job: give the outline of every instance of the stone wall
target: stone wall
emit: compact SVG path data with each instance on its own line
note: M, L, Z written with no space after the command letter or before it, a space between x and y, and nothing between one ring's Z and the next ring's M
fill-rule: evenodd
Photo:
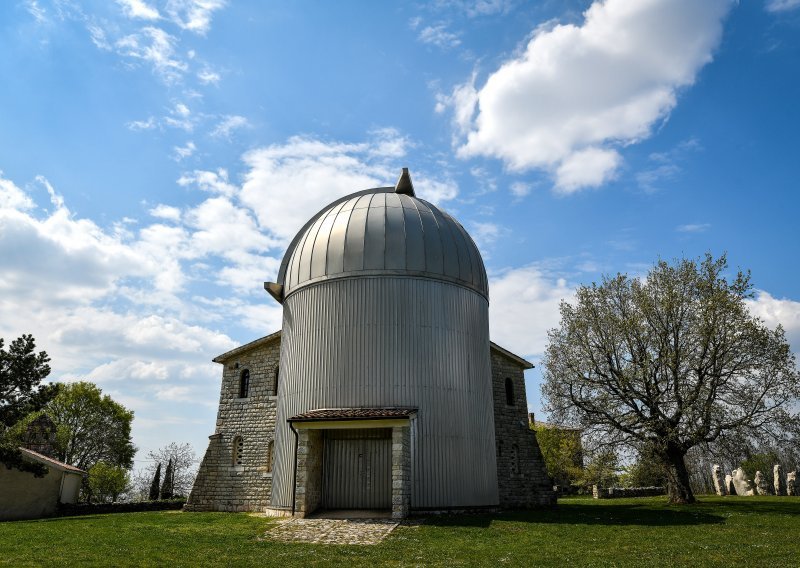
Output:
M272 460L276 413L275 383L280 351L280 335L267 342L255 342L251 349L238 350L222 363L223 368L220 399L215 432L209 439L209 443L185 509L192 511L262 511L269 506L272 480ZM240 378L244 370L249 371L249 395L245 398L239 398ZM235 444L241 438L241 455L234 456Z
M491 357L493 387L498 487L501 507L512 508L523 508L556 504L556 498L552 481L548 475L535 433L529 428L527 402L524 380L524 368L519 362L492 348ZM507 404L506 379L510 379L513 393L512 404Z
M392 518L407 518L409 511L412 485L411 472L411 458L410 427L393 427L392 432Z
M295 511L298 516L303 517L313 512L320 506L322 499L322 481L323 435L321 430L302 429L298 431L296 486L296 506Z
M667 490L663 487L621 487L601 488L594 484L593 489L593 497L596 499L623 498L644 497L665 495Z

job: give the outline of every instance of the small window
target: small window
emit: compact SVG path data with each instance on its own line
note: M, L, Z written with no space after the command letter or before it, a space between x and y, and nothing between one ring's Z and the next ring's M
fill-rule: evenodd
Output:
M239 387L239 398L247 398L249 395L249 389L250 375L249 370L246 369L241 372L240 376Z
M505 383L506 405L512 406L515 404L513 383L511 378L506 378Z
M273 390L272 394L273 396L277 396L278 392L279 370L279 366L276 366L275 369L274 373Z
M502 440L500 440L498 446L498 451L499 457L503 457L503 452L504 444Z
M273 472L274 456L274 441L270 440L268 444L267 457L267 472Z
M236 436L233 441L232 450L232 464L235 466L243 465L244 450L243 439L241 436Z

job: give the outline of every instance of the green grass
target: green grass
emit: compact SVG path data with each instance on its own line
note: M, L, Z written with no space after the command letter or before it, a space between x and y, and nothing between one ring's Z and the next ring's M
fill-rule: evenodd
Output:
M668 506L663 497L600 501L575 497L561 501L558 509L486 515L432 517L420 526L400 527L378 546L358 546L287 544L258 539L275 520L241 514L161 512L132 513L0 523L0 565L21 566L58 565L171 566L309 566L342 565L349 567L382 565L515 566L781 566L800 566L800 498L752 497L704 497L694 506Z

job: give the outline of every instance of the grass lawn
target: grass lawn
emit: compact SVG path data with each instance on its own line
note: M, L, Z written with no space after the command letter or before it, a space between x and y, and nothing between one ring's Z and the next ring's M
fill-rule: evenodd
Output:
M377 565L585 566L800 566L800 498L703 496L695 506L668 506L664 498L599 500L576 498L561 500L557 509L474 516L448 516L428 519L423 525L398 527L387 540L376 546L309 545L258 540L275 520L243 514L162 512L129 513L0 523L0 565L21 566L58 565L171 566L307 566L342 565L349 567Z

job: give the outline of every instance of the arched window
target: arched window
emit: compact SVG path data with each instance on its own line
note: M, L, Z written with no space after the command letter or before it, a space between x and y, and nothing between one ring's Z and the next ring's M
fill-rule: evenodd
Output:
M241 372L240 376L239 387L239 398L247 398L249 395L249 389L250 375L249 370L246 369Z
M270 440L268 444L267 457L267 472L272 472L273 468L274 460L274 441Z
M511 378L505 378L505 384L506 404L512 407L515 403L514 396L514 390L513 383Z
M279 366L276 366L275 369L274 373L273 390L272 394L273 396L277 396L278 390L279 370Z
M232 448L232 465L236 466L243 465L244 451L243 438L240 436L236 436L233 441Z

